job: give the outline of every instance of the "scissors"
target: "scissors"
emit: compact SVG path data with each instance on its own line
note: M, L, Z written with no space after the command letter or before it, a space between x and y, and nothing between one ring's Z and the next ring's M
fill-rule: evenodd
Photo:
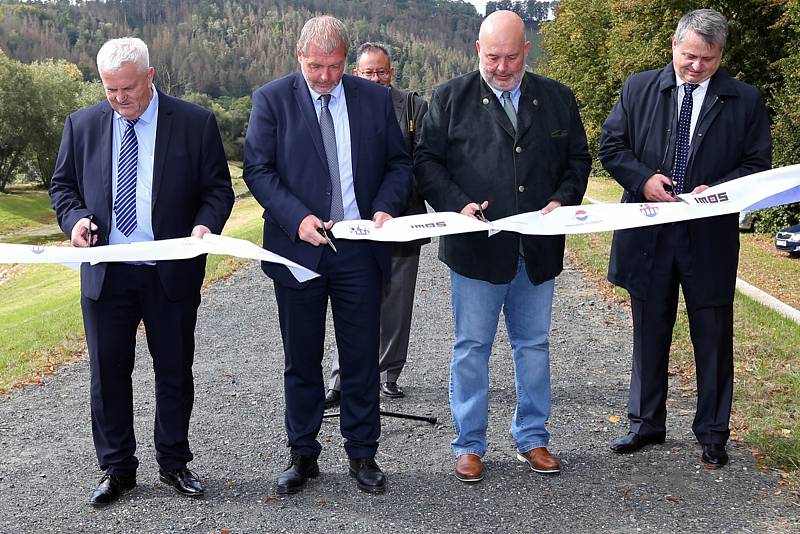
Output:
M88 247L92 247L93 245L93 238L95 234L92 228L94 217L93 215L90 215L86 218L88 218L89 222L87 230L87 235Z
M317 232L323 237L327 240L327 245L331 248L334 253L338 253L337 249L336 248L326 230L323 226L317 228Z

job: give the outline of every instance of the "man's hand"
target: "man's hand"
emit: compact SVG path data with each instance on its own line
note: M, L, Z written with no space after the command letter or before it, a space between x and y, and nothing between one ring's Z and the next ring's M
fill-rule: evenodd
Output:
M193 229L191 233L191 237L202 239L204 235L212 232L209 228L203 225L196 225Z
M709 188L709 186L707 185L700 185L696 187L691 191L691 194L699 194Z
M671 202L679 200L664 188L666 186L671 190L673 183L671 179L663 174L657 173L650 177L645 184L643 188L643 194L646 199L655 202Z
M482 210L488 209L488 201L483 201L480 205L476 203L471 203L466 205L460 212L463 215L474 217L485 222L487 220L483 217Z
M318 246L327 244L326 238L319 233L317 228L324 227L327 231L333 226L333 222L330 220L324 223L317 217L312 214L309 214L302 220L298 229L298 237L302 240L314 246Z
M98 238L96 234L98 227L95 223L91 222L89 218L80 218L74 226L71 232L71 242L73 246L85 248L89 246L88 238L89 236L89 228L91 228L92 236L92 245L96 244Z
M392 218L392 216L386 212L378 211L373 215L372 220L376 229L381 227L384 223Z
M550 201L545 207L540 210L540 214L545 215L549 213L562 205L560 201L554 200L555 201Z

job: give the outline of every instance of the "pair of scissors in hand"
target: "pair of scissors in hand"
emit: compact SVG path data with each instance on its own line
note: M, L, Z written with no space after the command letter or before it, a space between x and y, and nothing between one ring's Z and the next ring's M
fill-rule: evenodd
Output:
M334 253L338 253L337 249L336 248L326 230L323 226L317 228L317 232L323 237L327 240L327 245L331 248Z

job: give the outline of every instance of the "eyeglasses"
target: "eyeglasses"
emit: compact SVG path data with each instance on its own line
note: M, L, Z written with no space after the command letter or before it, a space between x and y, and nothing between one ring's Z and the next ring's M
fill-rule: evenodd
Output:
M378 70L359 70L359 72L362 76L367 78L371 78L376 75L380 78L387 78L390 74L390 70L380 69Z

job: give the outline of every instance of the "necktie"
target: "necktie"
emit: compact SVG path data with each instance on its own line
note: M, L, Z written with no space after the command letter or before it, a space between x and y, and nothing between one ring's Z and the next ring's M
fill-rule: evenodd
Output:
M126 120L126 128L124 133L118 158L117 175L117 188L113 208L116 218L116 225L120 232L128 238L137 226L136 207L136 190L137 178L138 144L134 127L139 119L131 120Z
M692 94L693 90L700 86L698 84L684 83L684 96L682 102L678 119L676 142L675 162L673 172L673 185L675 194L680 194L684 192L685 179L685 175L690 144L690 129L693 105L693 99Z
M516 132L517 126L517 114L510 96L510 91L503 91L502 93L503 107L505 112L510 120L513 127Z
M321 102L320 127L328 164L332 190L331 197L330 218L334 223L344 219L344 212L338 161L335 131L333 119L328 106L331 98L331 94L324 94L319 97Z

